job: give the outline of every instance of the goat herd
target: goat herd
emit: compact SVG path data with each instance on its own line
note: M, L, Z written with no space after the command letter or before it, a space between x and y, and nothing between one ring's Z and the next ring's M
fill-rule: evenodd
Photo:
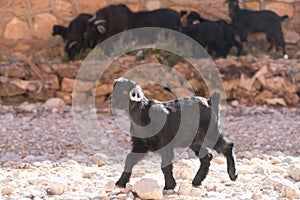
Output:
M54 25L52 35L59 35L65 40L65 51L71 61L77 56L89 49L93 48L98 44L108 38L116 34L126 30L143 27L161 27L176 30L189 36L195 40L205 48L210 54L214 54L218 57L226 57L233 46L237 47L237 55L242 54L242 42L246 42L248 33L254 33L258 32L266 34L267 40L270 44L268 52L275 46L277 52L281 47L284 58L288 58L285 47L285 43L281 26L282 21L289 17L286 15L282 16L278 16L275 12L266 10L256 11L239 8L238 0L227 0L229 3L229 13L233 23L229 24L224 20L214 21L202 18L198 13L193 11L189 13L185 11L178 12L167 8L148 11L133 12L125 4L109 5L98 10L95 15L83 13L79 14L76 18L71 21L68 27L58 25ZM187 22L187 26L181 26L181 17L186 16Z

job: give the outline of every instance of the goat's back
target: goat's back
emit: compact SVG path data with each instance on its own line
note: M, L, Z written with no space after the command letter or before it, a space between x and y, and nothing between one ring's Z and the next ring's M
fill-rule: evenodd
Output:
M236 28L244 28L249 30L253 32L268 32L273 31L281 27L281 19L275 12L267 10L255 11L244 9L242 9L237 12L235 16L234 15L233 23Z

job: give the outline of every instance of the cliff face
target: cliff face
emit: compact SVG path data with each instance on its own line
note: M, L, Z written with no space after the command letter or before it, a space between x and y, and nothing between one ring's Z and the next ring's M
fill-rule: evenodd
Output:
M0 4L0 58L4 58L12 56L19 57L25 57L29 54L35 53L45 46L52 48L59 47L60 39L51 35L53 24L58 24L67 25L69 21L73 19L80 12L94 13L100 8L109 4L126 3L133 11L144 10L151 10L159 8L168 7L177 10L196 10L204 17L214 20L223 19L230 21L228 14L228 6L225 0L203 0L199 1L185 0L180 1L172 0L87 0L45 0L41 1L37 0L2 0ZM283 23L285 37L288 44L295 44L299 41L300 27L300 2L295 0L257 0L247 1L242 2L240 7L245 7L251 9L267 9L272 10L281 15L288 15L290 18Z

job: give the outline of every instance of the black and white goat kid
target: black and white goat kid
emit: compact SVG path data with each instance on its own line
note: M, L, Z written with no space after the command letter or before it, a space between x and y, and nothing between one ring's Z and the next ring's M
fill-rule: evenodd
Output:
M123 78L118 78L114 84L112 98L112 109L125 109L129 115L130 121L130 131L132 139L132 151L127 156L124 170L120 178L116 183L116 186L125 187L130 178L133 166L146 155L147 151L158 152L162 159L161 168L164 175L165 183L164 189L174 189L176 184L172 170L172 161L175 147L190 147L200 159L200 167L192 182L193 186L199 186L208 174L212 154L208 151L210 147L220 153L224 154L227 160L227 171L231 180L236 180L237 176L235 157L233 150L234 144L226 140L220 132L219 125L219 115L220 93L216 92L208 99L201 97L186 97L164 102L147 99L144 95L140 86L133 81Z

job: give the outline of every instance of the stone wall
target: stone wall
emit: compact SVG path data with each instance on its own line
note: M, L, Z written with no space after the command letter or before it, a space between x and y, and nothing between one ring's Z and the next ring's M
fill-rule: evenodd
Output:
M50 98L55 97L62 98L66 103L71 103L72 97L76 96L76 103L80 104L96 102L96 104L101 104L107 101L111 95L114 79L124 75L124 73L132 69L132 66L140 66L146 63L159 64L162 62L159 54L154 54L143 59L130 55L125 55L113 61L103 74L100 80L95 70L99 70L99 66L104 65L100 61L94 62L89 66L87 71L79 76L76 76L78 70L81 65L82 61L77 61L71 64L64 64L56 62L35 63L29 60L21 62L0 62L0 104L19 104L23 102L35 102L44 101ZM226 59L219 59L215 60L222 77L227 100L232 101L233 105L242 104L265 104L300 107L300 103L299 99L300 93L300 60L296 59L284 59L274 60L267 57L258 59L250 55L238 57L232 56ZM151 75L154 77L160 77L164 80L158 80L159 83L166 83L167 86L173 89L171 91L158 84L151 85L147 84L143 85L143 90L147 98L154 98L163 101L185 96L193 96L194 94L186 85L186 81L182 82L169 71L163 71L162 68L151 68ZM191 65L183 60L179 60L176 64L170 66L186 79L193 89L196 95L208 97L208 88L213 90L217 87L214 82L203 82L202 74L210 74L209 72L201 74ZM149 78L149 73L146 69L135 73L139 78L138 82L142 83ZM200 59L195 61L199 66L211 66L211 60L207 59ZM75 80L76 79L78 89L72 93ZM164 73L163 77L157 74Z
M82 12L95 13L97 9L109 4L124 3L128 5L133 11L142 10L152 10L157 8L166 7L172 8L178 10L195 10L201 13L204 17L212 19L220 19L230 20L228 16L228 7L224 0L184 0L180 1L176 0L0 0L0 58L13 56L18 57L25 57L29 54L35 54L45 47L51 48L60 47L62 42L59 38L51 35L53 24L60 24L67 25L69 21L73 19L78 13ZM296 0L244 0L242 6L252 9L269 9L274 11L280 15L288 14L290 18L283 23L285 36L288 43L297 43L299 39L300 29L300 1ZM54 52L54 56L57 54L62 54L61 48L56 48L59 50ZM46 51L39 55L45 55L52 54L53 52Z

